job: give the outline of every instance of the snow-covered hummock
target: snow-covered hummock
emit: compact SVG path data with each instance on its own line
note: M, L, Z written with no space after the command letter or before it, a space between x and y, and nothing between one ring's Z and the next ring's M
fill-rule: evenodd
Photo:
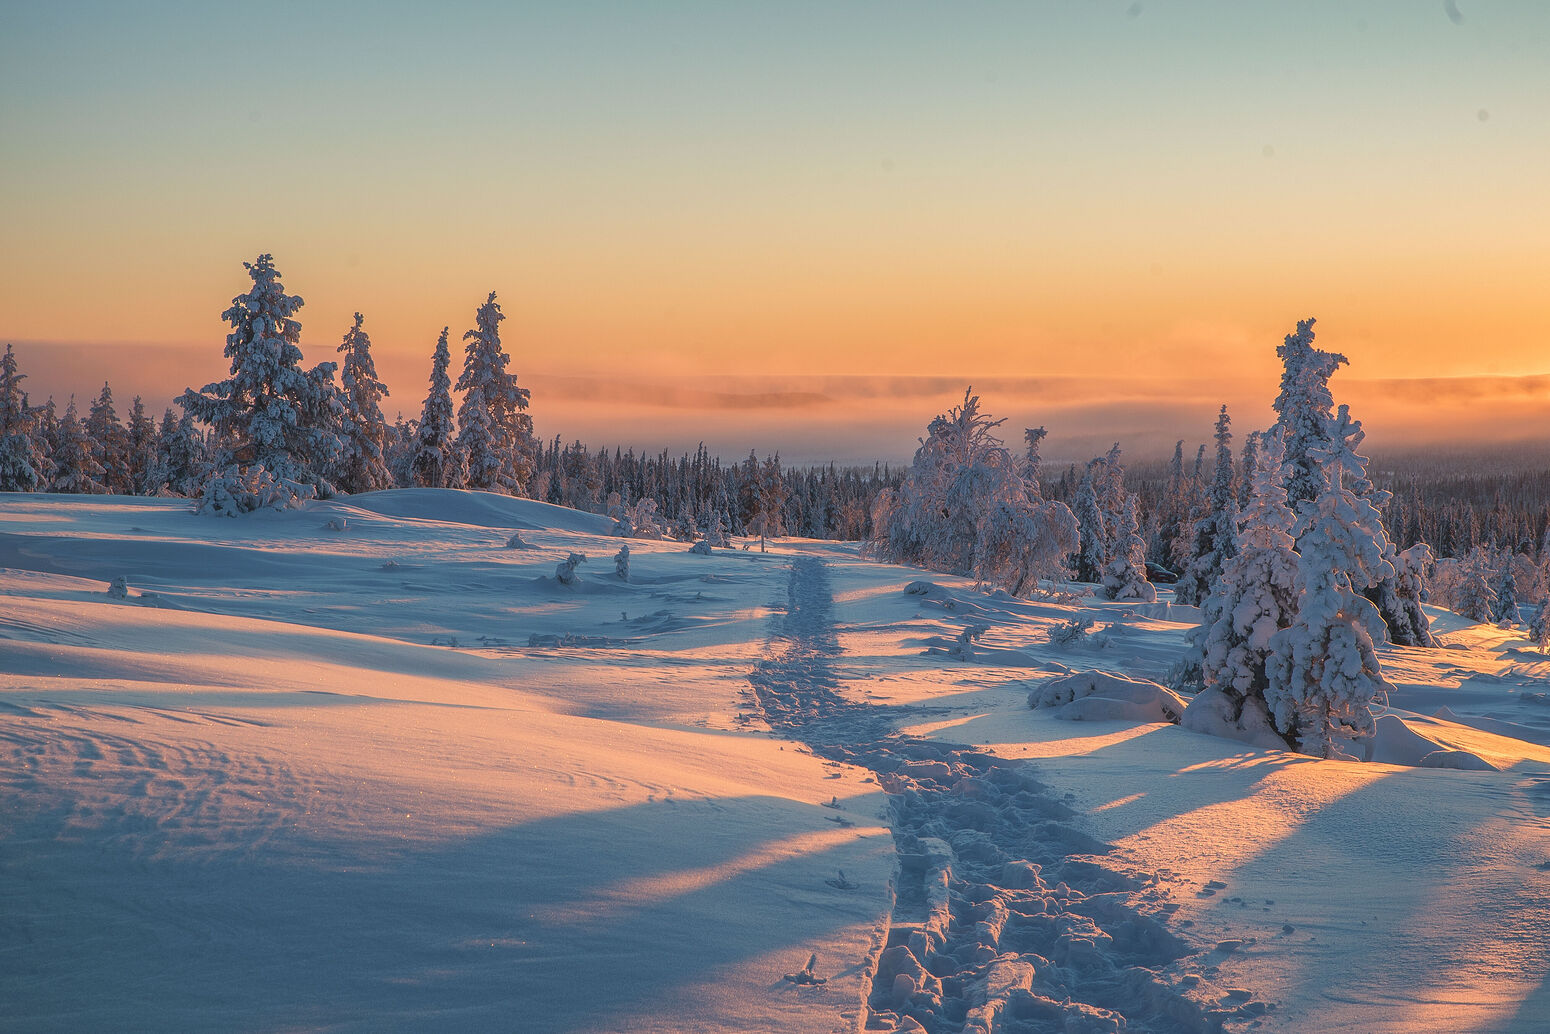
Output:
M26 495L0 509L0 985L0 1029L28 1030L520 1029L538 1034L833 1032L896 1027L865 1012L940 993L982 1029L1209 1030L1266 1034L1541 1034L1550 977L1550 899L1542 818L1550 793L1550 663L1523 637L1427 608L1444 650L1378 648L1392 689L1388 712L1424 743L1376 738L1374 762L1322 761L1133 719L1067 722L1026 705L1034 686L1083 668L1132 683L1160 678L1184 646L1171 602L1023 601L945 574L907 594L921 571L867 561L855 544L790 540L771 551L688 556L677 543L631 542L632 581L596 576L560 588L552 568L571 553L608 557L620 546L607 518L487 493L403 489L215 523L189 514L183 500ZM748 694L756 670L840 696L854 736L913 754L883 774L821 759L768 727ZM798 561L830 586L801 639L784 639ZM917 941L963 952L950 982L909 961ZM1049 630L1067 620L1097 622L1097 633L1052 649ZM970 662L929 651L981 625ZM1440 753L1475 770L1402 767L1397 752L1419 764ZM532 549L504 548L519 530Z
M1298 609L1293 624L1272 636L1272 656L1267 666L1266 699L1279 731L1304 752L1325 758L1345 753L1345 742L1369 739L1375 731L1371 706L1380 693L1388 691L1373 644L1384 639L1383 619L1359 590L1394 575L1383 546L1388 541L1372 499L1355 493L1346 485L1365 476L1366 459L1355 452L1364 435L1343 404L1331 426L1332 444L1311 451L1326 481L1313 502L1302 502L1296 528Z
M379 401L390 393L377 376L370 350L370 338L363 329L363 314L356 312L353 325L337 349L344 357L341 366L342 401L344 408L340 430L341 449L337 462L338 476L335 483L341 491L356 494L392 487L393 479L386 462L387 425Z
M231 377L182 394L178 402L198 421L210 425L218 446L214 472L200 505L204 512L229 515L260 509L291 507L316 496L339 453L338 428L344 409L333 377L338 364L324 361L309 371L301 370L300 324L293 314L304 305L302 298L286 293L270 255L264 253L253 263L244 263L254 284L246 294L236 297L223 317L231 327L223 354L231 360Z
M1137 497L1132 494L1127 497L1117 528L1115 554L1104 573L1103 588L1105 597L1111 600L1127 600L1149 603L1156 601L1156 592L1146 576L1145 564L1146 544L1139 534L1137 511Z
M1190 633L1190 648L1201 673L1203 689L1190 703L1181 723L1187 728L1242 740L1261 747L1284 748L1288 744L1272 725L1265 696L1268 685L1267 668L1274 635L1292 624L1298 612L1298 555L1293 549L1293 517L1286 502L1283 436L1274 432L1261 439L1252 476L1252 495L1242 523L1239 554L1226 561L1214 592L1202 603L1202 624Z

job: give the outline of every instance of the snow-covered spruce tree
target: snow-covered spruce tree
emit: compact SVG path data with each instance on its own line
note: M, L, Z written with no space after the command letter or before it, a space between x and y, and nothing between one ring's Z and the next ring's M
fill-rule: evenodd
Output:
M64 416L59 422L58 443L53 453L54 469L51 481L52 490L60 493L105 494L109 491L103 479L104 471L95 458L92 442L78 416L73 395Z
M1530 639L1539 649L1542 655L1545 651L1547 643L1550 643L1550 597L1542 600L1534 610L1529 620L1528 630Z
M536 444L533 440L531 416L526 413L531 392L518 386L516 376L507 370L511 357L502 349L498 325L504 318L493 291L476 312L476 327L465 333L465 361L455 388L465 393L458 415L459 434L456 445L465 462L465 485L473 489L521 495L533 473Z
M1073 511L1079 533L1079 548L1076 556L1075 571L1076 580L1084 582L1099 582L1109 560L1109 533L1098 495L1095 468L1101 461L1095 460L1090 462L1075 495Z
M38 436L38 421L27 403L27 398L20 386L26 375L20 374L12 346L8 344L0 364L0 492L24 492L39 491L46 484L44 451Z
M137 494L147 495L154 494L158 486L150 485L151 471L155 462L157 434L156 425L146 412L142 398L137 395L133 400L128 426L129 466L133 491Z
M89 408L85 426L86 433L91 442L93 458L102 469L101 481L110 494L133 494L134 488L130 467L128 434L116 414L110 385L105 380L101 393Z
M1105 571L1102 582L1104 594L1109 600L1127 600L1148 603L1155 601L1156 591L1146 576L1145 565L1146 546L1139 534L1138 509L1137 497L1131 493L1126 499L1114 536L1114 554Z
M1512 567L1512 554L1504 557L1498 582L1496 588L1496 602L1493 609L1492 618L1499 627L1512 628L1521 622L1517 597L1517 586Z
M627 583L630 579L630 549L628 543L624 543L614 557L616 578Z
M1425 542L1418 542L1410 548L1392 555L1386 554L1395 568L1395 578L1384 580L1365 594L1370 599L1377 595L1375 603L1388 628L1390 641L1394 644L1432 648L1437 645L1430 631L1429 621L1422 607L1427 598L1427 573L1436 565L1430 548Z
M1209 511L1195 524L1191 551L1185 569L1175 588L1175 597L1181 604L1198 606L1211 594L1224 564L1237 553L1237 508L1230 425L1227 407L1222 405L1216 425L1216 465L1209 498Z
M1298 610L1294 624L1272 636L1265 697L1279 731L1304 753L1326 758L1347 755L1340 741L1368 739L1376 731L1371 706L1377 694L1388 690L1372 643L1384 633L1382 618L1360 591L1393 573L1383 547L1386 537L1378 510L1370 499L1358 496L1347 485L1365 478L1366 459L1354 451L1364 435L1343 404L1329 428L1330 444L1313 447L1309 455L1322 482L1314 499L1301 502L1295 532L1299 556L1297 580Z
M1180 723L1187 728L1274 748L1295 746L1274 728L1266 701L1267 669L1274 635L1291 625L1298 610L1297 583L1299 557L1293 549L1294 518L1286 503L1284 445L1280 434L1272 433L1261 438L1253 471L1244 476L1251 486L1250 502L1243 514L1239 553L1225 562L1213 593L1202 604L1203 623L1190 633L1186 667L1198 669L1202 690L1191 702Z
M767 457L759 469L757 488L758 500L754 527L760 538L760 552L766 552L766 538L786 534L784 510L788 492L782 473L778 453L771 457ZM691 525L690 534L692 539L694 530Z
M377 376L370 350L369 335L362 329L364 316L357 311L352 328L345 335L337 351L344 356L341 366L341 399L344 409L340 426L340 451L338 456L336 486L351 495L391 488L393 480L386 463L385 454L387 427L379 401L390 393Z
M994 430L1001 422L979 412L979 398L969 390L962 404L933 420L898 491L879 491L872 508L873 536L869 549L883 559L977 578L983 585L996 585L1018 596L1034 591L1041 576L1063 573L1064 558L1077 548L1076 521L1064 503L1043 501L1036 483L1026 479Z
M186 411L175 423L169 407L165 412L157 445L157 455L152 479L156 484L155 492L168 491L178 496L191 497L200 495L205 484L209 481L212 467L206 442L194 425L192 415Z
M1239 462L1239 468L1241 475L1238 479L1238 496L1237 500L1240 513L1248 508L1253 492L1254 473L1256 469L1258 448L1263 431L1254 430L1246 435Z
M1473 622L1486 623L1493 621L1497 610L1497 594L1492 584L1491 573L1492 566L1484 548L1477 545L1462 565L1462 578L1452 602L1454 611Z
M424 403L417 431L417 446L412 466L414 484L423 487L445 488L458 487L462 482L462 461L454 439L453 409L450 391L451 383L449 376L450 358L448 339L449 328L443 327L434 352L429 391Z
M178 401L193 418L212 427L215 443L214 469L199 508L201 512L231 515L264 507L287 508L333 490L325 472L332 468L340 448L337 431L343 409L334 380L335 362L324 362L309 370L301 369L300 323L293 317L304 301L286 293L270 255L264 253L253 263L244 263L254 285L246 294L238 296L223 316L231 328L223 354L231 361L231 377L205 386L201 391L187 390Z

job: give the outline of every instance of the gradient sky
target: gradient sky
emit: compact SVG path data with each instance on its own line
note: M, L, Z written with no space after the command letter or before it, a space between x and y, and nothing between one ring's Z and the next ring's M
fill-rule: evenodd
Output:
M103 372L154 399L223 374L221 312L246 283L240 262L272 251L288 287L305 298L303 347L310 363L329 357L359 308L394 397L387 408L417 413L436 335L445 323L459 336L490 289L500 292L515 369L533 385L539 433L657 445L655 431L771 450L814 406L711 404L690 392L671 418L622 401L619 380L651 384L700 375L737 376L735 395L770 378L809 394L815 377L926 378L909 384L992 384L1032 378L1125 377L1138 434L1208 436L1216 399L1247 407L1239 426L1255 426L1274 391L1274 347L1300 316L1318 316L1321 344L1351 356L1346 381L1483 377L1525 403L1516 432L1550 435L1550 388L1513 377L1549 373L1550 326L1550 5L1536 2L1058 3L133 4L0 1L0 341L15 341L34 392L93 394ZM992 412L1061 432L1070 396L982 390ZM1443 388L1368 392L1393 427L1436 428ZM930 394L861 392L880 411L906 402L918 411L895 457L962 388ZM867 423L839 393L825 412L823 439Z

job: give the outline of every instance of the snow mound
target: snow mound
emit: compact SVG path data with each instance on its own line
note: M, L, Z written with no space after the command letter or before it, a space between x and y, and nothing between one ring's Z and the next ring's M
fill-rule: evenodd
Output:
M495 528L547 529L587 534L611 535L615 524L611 518L528 499L519 499L494 493L447 489L415 488L382 491L347 497L349 506L384 517Z
M1469 727L1501 736L1550 747L1550 730L1535 728L1518 723L1481 716L1456 714L1449 708L1443 705L1434 712L1433 717L1448 722Z
M1267 750L1287 750L1287 744L1275 731L1269 714L1262 700L1253 697L1245 699L1240 713L1235 717L1236 702L1219 689L1210 686L1191 699L1182 716L1179 724L1186 729L1207 735L1234 740Z
M1185 701L1174 692L1154 682L1093 670L1089 670L1049 681L1031 691L1028 700L1030 708L1054 710L1054 717L1076 721L1119 720L1145 722L1177 722L1185 710Z
M1128 609L1130 616L1140 619L1166 621L1189 624L1199 624L1201 613L1200 608L1162 601L1138 604Z
M1395 715L1383 715L1376 722L1377 731L1369 746L1367 761L1417 768L1443 768L1478 771L1497 771L1495 767L1476 754L1447 747L1417 732Z

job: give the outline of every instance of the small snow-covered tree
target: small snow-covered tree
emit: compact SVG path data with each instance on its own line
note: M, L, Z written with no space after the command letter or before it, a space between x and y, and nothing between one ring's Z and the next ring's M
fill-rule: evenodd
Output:
M1521 622L1517 597L1517 585L1511 562L1512 558L1510 553L1504 560L1496 589L1496 602L1493 609L1492 618L1497 625L1504 628L1511 628Z
M230 377L184 393L178 402L197 420L211 426L215 440L214 473L199 509L206 513L233 514L264 506L293 506L333 489L326 476L340 449L337 431L343 408L334 379L336 363L326 361L309 370L301 369L300 324L294 317L304 300L285 291L270 255L264 253L253 263L243 263L254 285L246 294L238 296L223 316L231 328L223 354L231 360Z
M1195 525L1190 555L1183 573L1175 587L1175 599L1182 604L1198 606L1211 594L1225 562L1235 556L1238 512L1235 489L1230 424L1227 407L1222 405L1216 425L1216 465L1209 498L1209 510Z
M1529 622L1529 638L1539 649L1542 655L1545 651L1548 642L1550 644L1550 597L1542 600L1534 610Z
M363 314L356 312L352 328L345 335L337 351L344 356L341 367L343 415L340 425L340 451L337 463L337 488L354 495L393 487L393 479L388 469L385 455L388 430L379 401L390 393L378 378L370 351L370 338L363 328Z
M1104 573L1103 580L1104 595L1111 600L1130 600L1148 603L1155 601L1156 591L1145 575L1145 543L1139 534L1137 497L1132 493L1126 499L1115 533L1114 555Z
M1452 609L1461 616L1478 623L1488 623L1493 621L1498 610L1497 595L1491 583L1491 564L1483 547L1476 546L1462 566L1461 579L1452 599Z
M90 407L84 427L91 444L94 461L102 468L101 482L111 494L132 494L134 487L130 464L128 435L116 414L110 385L105 381L102 390Z
M38 436L38 422L20 386L26 375L20 374L12 346L8 344L0 364L0 492L36 492L46 484L44 450Z
M1298 612L1293 624L1272 636L1266 696L1279 731L1305 753L1327 758L1344 754L1340 741L1368 739L1375 731L1372 703L1377 694L1388 689L1372 642L1383 635L1382 618L1360 591L1393 573L1383 547L1386 538L1378 511L1370 498L1358 496L1347 484L1365 478L1366 459L1355 451L1364 434L1343 405L1329 429L1330 444L1311 448L1314 469L1322 480L1315 499L1302 501L1296 527Z
M104 494L109 491L103 479L105 471L95 457L92 442L78 416L73 395L64 416L59 422L58 444L54 451L54 469L51 481L53 491L64 493L93 494Z
M1435 564L1430 547L1425 542L1419 542L1409 548L1390 557L1396 573L1393 579L1380 582L1376 588L1381 595L1374 601L1388 628L1390 641L1396 644L1431 648L1436 645L1430 630L1430 624L1422 606L1427 598L1427 576ZM1368 598L1372 598L1375 592L1369 591Z
M154 494L157 488L150 485L151 472L155 462L157 435L156 425L146 412L142 397L134 396L128 426L128 462L133 490L137 494Z
M1269 683L1267 672L1274 635L1292 624L1298 610L1297 582L1299 557L1293 549L1294 518L1286 502L1283 436L1273 433L1260 439L1253 476L1244 478L1252 485L1249 504L1243 515L1239 553L1225 562L1213 593L1202 604L1203 623L1190 633L1190 656L1185 665L1197 668L1203 689L1190 704L1181 724L1198 731L1227 735L1264 746L1291 746L1272 725L1265 696Z
M628 582L630 578L630 549L628 543L624 543L614 557L616 577L622 581Z
M456 487L462 483L462 461L454 440L453 408L450 391L451 383L449 376L450 358L448 339L449 328L443 327L434 352L429 391L424 403L417 431L417 446L412 465L414 483L419 486L439 488Z
M1096 479L1094 475L1095 460L1089 464L1075 495L1073 510L1079 533L1079 546L1075 568L1076 580L1084 582L1099 582L1108 563L1109 545L1109 533L1097 493Z

